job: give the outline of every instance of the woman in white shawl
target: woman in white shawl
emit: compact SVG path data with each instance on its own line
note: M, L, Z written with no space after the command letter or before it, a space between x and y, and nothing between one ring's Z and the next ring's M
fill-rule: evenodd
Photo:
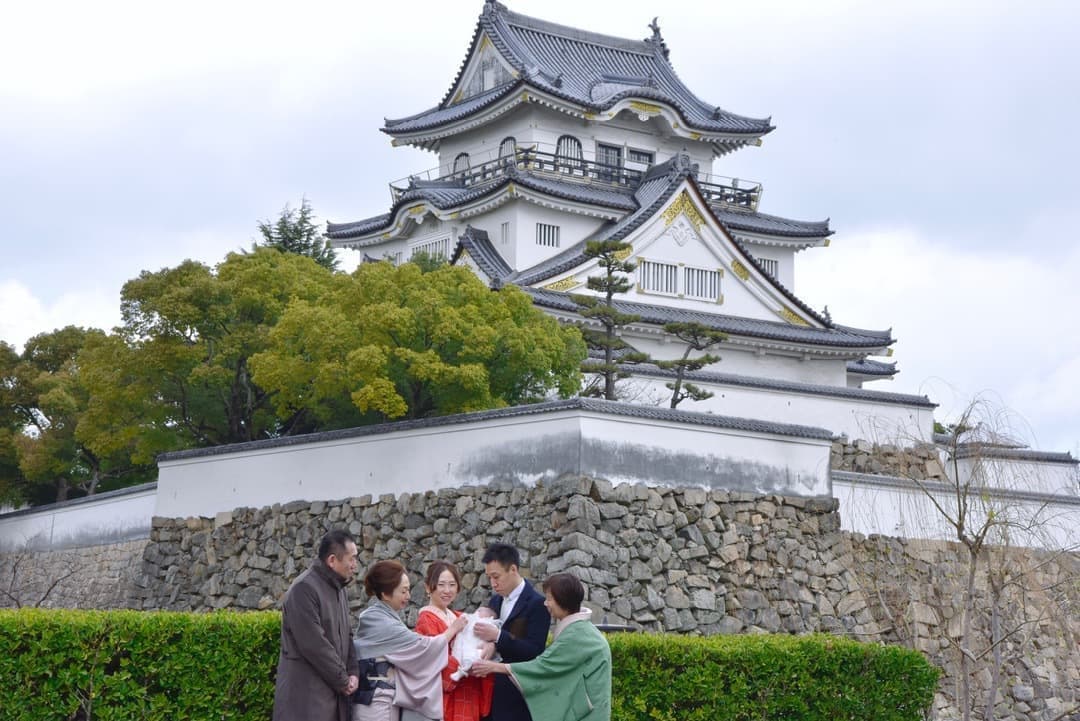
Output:
M378 561L369 568L364 579L365 589L371 599L359 616L354 641L361 666L360 689L354 697L352 721L397 721L397 710L401 708L401 721L441 720L443 716L442 681L441 672L448 660L447 645L468 621L463 617L456 619L441 636L420 636L407 628L399 615L410 600L410 582L404 567L398 561Z

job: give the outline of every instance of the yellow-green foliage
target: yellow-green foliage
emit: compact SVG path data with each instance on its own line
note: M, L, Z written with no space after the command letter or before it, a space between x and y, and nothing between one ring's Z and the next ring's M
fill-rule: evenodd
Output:
M904 648L861 643L830 636L725 636L705 638L664 635L625 634L609 636L613 660L613 718L622 721L738 721L788 719L806 721L921 721L933 698L939 673L920 653Z
M196 614L120 611L67 611L29 609L0 612L0 721L18 721L226 719L232 721L267 721L271 716L281 617L277 612ZM919 654L907 649L860 643L828 636L739 636L704 638L619 633L610 637L613 661L613 720L618 721L703 721L796 719L803 721L917 721L933 698L939 672Z

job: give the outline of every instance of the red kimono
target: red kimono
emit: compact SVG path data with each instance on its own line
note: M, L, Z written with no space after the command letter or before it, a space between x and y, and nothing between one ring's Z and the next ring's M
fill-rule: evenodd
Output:
M452 655L448 644L448 662L442 673L444 716L444 721L477 721L490 713L494 681L493 675L482 678L469 676L454 682L450 677L458 668L458 661ZM436 636L445 632L448 626L440 617L425 608L419 614L415 629L416 633L428 636ZM454 611L460 617L460 612Z

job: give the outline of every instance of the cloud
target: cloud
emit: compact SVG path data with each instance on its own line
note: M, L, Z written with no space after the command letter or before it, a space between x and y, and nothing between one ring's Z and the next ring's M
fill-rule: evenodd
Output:
M827 303L836 322L868 328L892 327L900 373L892 383L871 384L871 388L927 394L939 404L938 420L954 419L973 397L989 394L1017 414L1018 432L1046 449L1069 450L1080 440L1080 337L1072 331L1071 315L1080 304L1080 247L1064 253L1040 254L1039 245L1018 240L1010 250L991 250L956 247L946 238L935 238L910 229L882 229L846 234L827 249L809 251L798 259L796 286L798 294L818 309Z
M51 302L45 302L38 298L31 289L18 281L0 281L0 338L20 350L25 341L35 335L70 325L99 328L109 330L120 322L118 294L101 289L64 293Z

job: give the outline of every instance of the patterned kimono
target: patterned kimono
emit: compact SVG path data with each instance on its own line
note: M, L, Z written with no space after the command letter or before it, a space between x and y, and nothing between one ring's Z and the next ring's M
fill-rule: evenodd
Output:
M606 639L589 619L591 611L586 609L558 621L554 633L554 641L540 656L530 661L509 664L512 679L521 690L534 721L611 721L611 653Z
M401 721L441 720L443 716L442 671L447 662L448 644L442 637L430 637L419 635L407 628L397 612L379 599L373 599L359 615L354 644L362 668L385 667L385 662L389 663L390 668L383 682L377 683L370 704L353 704L352 721L397 721L397 709L401 709Z

